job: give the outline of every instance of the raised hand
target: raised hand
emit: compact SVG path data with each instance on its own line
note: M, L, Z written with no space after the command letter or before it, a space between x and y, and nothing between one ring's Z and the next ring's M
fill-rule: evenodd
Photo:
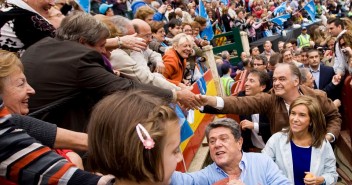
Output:
M126 49L129 49L137 51L145 50L147 46L146 41L143 39L136 36L138 34L136 33L132 35L126 35L122 37L120 37L122 47Z

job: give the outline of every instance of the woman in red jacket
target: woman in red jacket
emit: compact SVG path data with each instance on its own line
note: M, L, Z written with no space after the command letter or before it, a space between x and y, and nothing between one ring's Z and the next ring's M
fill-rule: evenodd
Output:
M183 87L189 83L185 81L184 82L183 76L186 66L186 60L192 52L193 38L190 36L185 34L185 33L181 33L177 35L172 39L172 48L168 49L163 57L165 68L163 75L167 80L173 83L178 86Z

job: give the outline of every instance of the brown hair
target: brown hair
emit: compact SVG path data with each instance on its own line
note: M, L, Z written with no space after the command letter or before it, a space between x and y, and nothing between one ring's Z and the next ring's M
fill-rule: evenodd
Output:
M200 16L198 16L194 18L194 21L199 23L201 26L206 24L206 19Z
M15 53L10 52L5 50L0 50L0 92L4 91L3 90L3 84L5 79L12 73L19 70L23 72L23 66L21 62Z
M167 101L153 94L152 91L130 91L126 93L115 93L108 96L102 100L95 106L90 119L88 129L88 154L89 152L88 161L92 169L104 174L112 174L117 178L123 180L129 180L137 182L159 182L164 180L163 152L168 129L171 124L178 124L178 117L172 108L168 105ZM144 126L155 143L154 149L145 149L136 132L136 125L139 123Z
M142 6L142 7L138 9L136 13L134 18L137 19L145 20L149 15L154 15L154 10L147 6Z
M114 23L111 21L110 17L100 14L96 14L95 16L94 14L94 18L100 21L106 25L106 26L109 30L110 34L110 38L114 38L120 35L118 30Z
M352 31L348 30L343 34L341 34L343 35L339 37L338 41L339 43L341 39L343 39L345 43L346 47L348 47L346 46L352 47Z
M308 131L311 133L313 141L312 142L312 146L317 148L321 147L322 144L325 138L326 132L327 134L326 127L326 122L325 117L316 99L312 97L302 95L292 102L290 106L289 114L291 114L291 110L295 107L299 105L305 105L308 110L308 112L310 119L311 126L309 126ZM288 132L288 142L292 139L293 135L290 127L289 129L284 132Z
M199 28L201 28L201 24L199 22L194 21L190 23L192 24L191 25L192 29Z
M151 21L149 24L151 28L152 33L157 33L158 30L164 27L165 24L163 22L159 21Z
M188 25L192 28L192 27L191 23L187 22L182 22L181 27L182 25L182 28L183 30L185 26Z

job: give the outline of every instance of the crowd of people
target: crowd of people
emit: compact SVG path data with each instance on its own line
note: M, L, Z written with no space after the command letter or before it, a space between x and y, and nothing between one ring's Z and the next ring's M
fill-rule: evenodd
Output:
M230 60L232 51L223 51L216 62L226 96L222 97L193 94L191 86L199 77L197 71L205 71L210 67L205 64L202 47L216 43L202 35L208 25L215 31L226 32L235 27L247 33L250 42L269 36L293 25L308 22L310 18L304 8L308 1L235 0L227 2L215 0L202 0L210 22L199 14L199 1L106 0L92 0L90 13L84 12L84 7L72 0L1 0L0 26L0 184L176 184L211 184L224 182L230 184L333 184L337 182L336 161L331 144L337 141L343 123L340 115L342 81L352 73L352 22L348 17L350 10L350 1L315 1L316 15L321 21L307 28L302 25L302 35L289 42L279 42L276 51L270 41L265 41L262 52L258 47L250 48L249 52L238 53L242 61L234 65ZM174 110L177 103L185 110L195 109L214 114L231 113L240 115L240 123L228 118L216 120L207 126L205 134L213 163L198 172L184 173L175 171L177 163L183 160L180 148L180 121ZM282 26L271 22L275 11L283 3L287 5L282 14L288 13L292 16ZM243 75L245 90L234 95L233 87L237 85L236 77Z

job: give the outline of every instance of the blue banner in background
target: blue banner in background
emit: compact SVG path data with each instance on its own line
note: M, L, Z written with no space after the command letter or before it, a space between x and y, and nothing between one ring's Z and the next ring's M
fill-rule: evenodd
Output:
M292 17L291 16L290 14L286 14L278 17L276 17L270 20L271 22L275 23L280 26L282 26L284 22L286 22L288 18Z
M283 2L280 6L276 7L273 12L275 16L276 15L279 13L281 13L285 11L286 7L286 2Z
M87 13L91 12L90 11L90 0L75 0L78 5L80 5L81 8Z
M201 32L201 36L203 39L205 35L209 41L213 39L214 35L214 34L210 20L207 14L206 10L202 1L199 1L199 14L198 12L199 16L200 16L206 19L207 21L207 25L205 29Z
M304 6L305 11L306 10L310 17L313 22L315 22L315 17L316 13L314 1L312 0L309 2L309 3Z
M228 4L228 0L220 0L226 7Z

